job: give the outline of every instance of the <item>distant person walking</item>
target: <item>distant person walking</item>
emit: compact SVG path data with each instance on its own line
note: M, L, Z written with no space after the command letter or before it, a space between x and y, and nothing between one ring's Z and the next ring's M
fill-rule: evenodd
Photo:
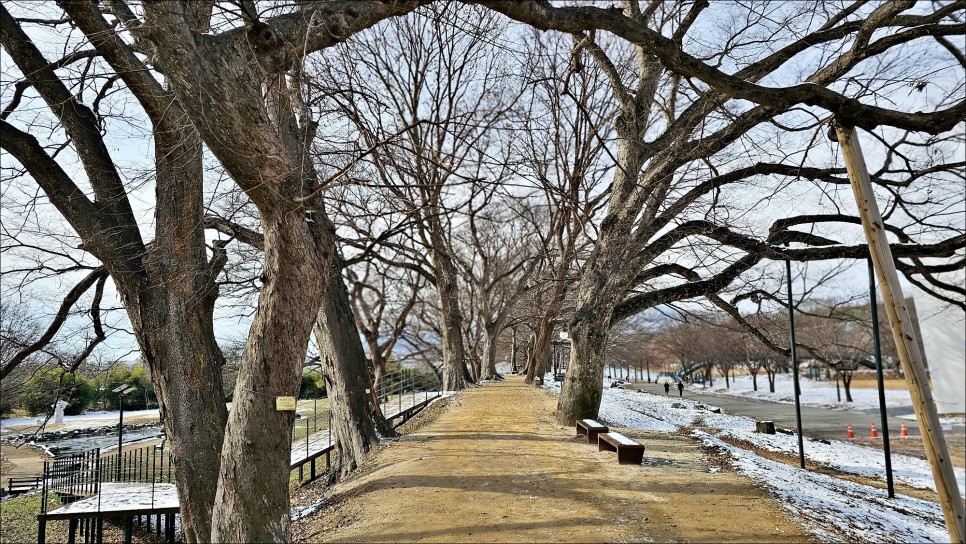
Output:
M664 389L666 394L669 394L670 388L670 383L667 381L665 381L664 384Z
M683 397L683 395L684 385L682 381L680 381L677 383L677 387L679 392L679 397Z

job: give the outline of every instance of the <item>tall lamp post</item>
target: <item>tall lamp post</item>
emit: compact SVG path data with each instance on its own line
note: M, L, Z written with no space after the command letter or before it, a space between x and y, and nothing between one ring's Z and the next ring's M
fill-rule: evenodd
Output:
M871 314L875 364L876 364L878 393L880 409L880 423L883 433L883 445L887 483L888 498L895 498L891 456L890 443L884 387L882 360L879 336L877 305L877 299L875 287L875 272L871 257L867 257L867 265L869 277Z
M551 370L554 376L558 375L557 374L558 368L558 358L557 354L558 348L558 341L552 338L550 342L551 346Z
M111 391L118 395L119 413L118 440L117 463L116 473L118 482L120 480L122 471L121 460L122 439L123 431L123 396L136 390L134 386L127 384L123 384L121 385Z
M805 467L803 444L801 413L800 406L800 392L798 360L797 356L795 332L794 317L794 310L792 294L792 281L790 259L785 259L787 281L786 281L788 304L788 312L790 328L790 352L793 368L793 375L794 393L799 454L800 464L800 468L804 469Z
M564 346L569 344L569 334L567 328L562 328L559 333L559 351L558 355L559 359L558 366L558 371L563 362L564 357L568 358L567 362L569 367L569 350L565 350ZM566 376L566 366L563 369L564 376Z

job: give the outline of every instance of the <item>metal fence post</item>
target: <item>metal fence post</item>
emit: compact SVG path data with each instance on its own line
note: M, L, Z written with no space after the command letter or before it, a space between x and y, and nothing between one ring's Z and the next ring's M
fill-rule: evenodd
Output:
M328 446L331 446L326 449L326 461L327 473L330 469L331 465L330 455L332 443L332 414L331 407L329 411L328 436Z

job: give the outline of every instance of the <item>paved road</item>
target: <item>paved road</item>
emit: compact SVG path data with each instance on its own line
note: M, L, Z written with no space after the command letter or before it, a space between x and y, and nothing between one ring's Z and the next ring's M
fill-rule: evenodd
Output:
M801 405L803 434L813 438L841 440L847 438L847 425L852 424L856 438L869 437L872 422L879 430L879 435L882 436L879 410L842 410L833 408L808 406ZM793 404L778 403L753 399L701 394L696 391L686 389L684 395L689 398L722 408L726 413L745 416L760 420L772 420L776 426L792 429L796 428L795 408ZM893 417L913 412L910 408L889 409L887 420L891 437L898 437L901 423L905 421L910 436L919 436L919 430L915 420L901 420ZM638 383L634 386L649 392L664 395L663 385ZM677 396L677 389L672 386L672 394Z

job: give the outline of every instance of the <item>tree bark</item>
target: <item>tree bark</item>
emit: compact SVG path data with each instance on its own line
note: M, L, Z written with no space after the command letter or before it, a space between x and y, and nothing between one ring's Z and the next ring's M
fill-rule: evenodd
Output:
M605 308L593 315L583 315L581 319L572 324L570 329L572 341L570 361L557 406L556 418L559 423L568 426L573 425L577 419L596 418L602 397L604 360L603 355L607 339L609 324L609 314Z
M309 336L322 300L330 269L334 232L318 232L307 221L301 209L266 209L261 211L265 245L265 258L258 306L249 335L238 376L223 447L211 538L215 542L282 542L290 539L289 468L294 411L277 411L274 400L280 396L297 396Z
M627 261L623 239L629 232L628 217L609 215L603 222L598 243L584 267L577 290L575 314L569 328L571 347L567 374L562 387L556 414L557 421L565 425L572 425L576 419L595 418L599 409L603 385L604 355L614 308L636 276L623 263ZM614 199L621 199L619 188L629 184L630 178L622 172L638 172L640 166L632 156L637 145L628 141L626 132L619 144L618 161L625 166L615 174L615 192L611 204L614 208Z
M379 442L373 422L374 418L369 401L372 387L369 380L365 354L353 316L347 290L340 274L340 267L334 266L329 274L327 291L314 327L314 332L320 351L320 358L332 415L332 428L337 454L332 470L332 479L341 478L359 466L365 457Z
M170 126L162 126L155 129L157 202L155 243L145 263L149 282L145 282L135 304L127 304L131 318L152 377L162 417L171 445L171 456L181 503L183 533L188 542L203 542L209 539L223 437L228 414L223 393L221 371L224 359L213 332L213 312L217 291L215 280L220 266L208 267L202 221L204 212L202 146L197 132L191 127L177 126L173 119Z
M86 172L95 198L92 202L32 136L4 123L3 148L23 164L54 206L65 217L83 241L83 248L102 262L116 284L157 393L163 421L171 441L173 462L177 464L176 483L181 496L183 532L189 541L208 540L224 423L227 417L221 385L222 355L214 338L211 313L217 293L214 280L223 264L216 250L215 260L208 262L203 227L203 175L199 134L184 123L184 112L165 89L150 77L138 79L139 70L118 70L142 104L154 127L156 208L154 243L146 249L122 180L104 142L93 111L74 97L6 9L0 8L3 48L58 118ZM86 35L103 35L106 24L95 8L91 13L81 3L63 6ZM113 49L109 39L101 52L115 66L132 60L129 51Z
M442 321L440 328L442 334L443 350L443 391L455 391L462 390L468 381L472 381L466 362L467 358L462 333L462 317L459 306L459 292L457 280L457 270L449 253L438 217L429 217L429 232L432 245L431 254L436 275L436 284Z
M498 343L498 338L502 327L503 317L496 323L492 323L486 327L483 354L483 371L480 379L489 380L502 380L503 378L498 372L496 366L496 355Z
M546 373L550 355L550 344L553 328L552 314L548 311L544 315L537 329L533 344L533 348L530 355L525 383L534 384L536 376L542 376Z

